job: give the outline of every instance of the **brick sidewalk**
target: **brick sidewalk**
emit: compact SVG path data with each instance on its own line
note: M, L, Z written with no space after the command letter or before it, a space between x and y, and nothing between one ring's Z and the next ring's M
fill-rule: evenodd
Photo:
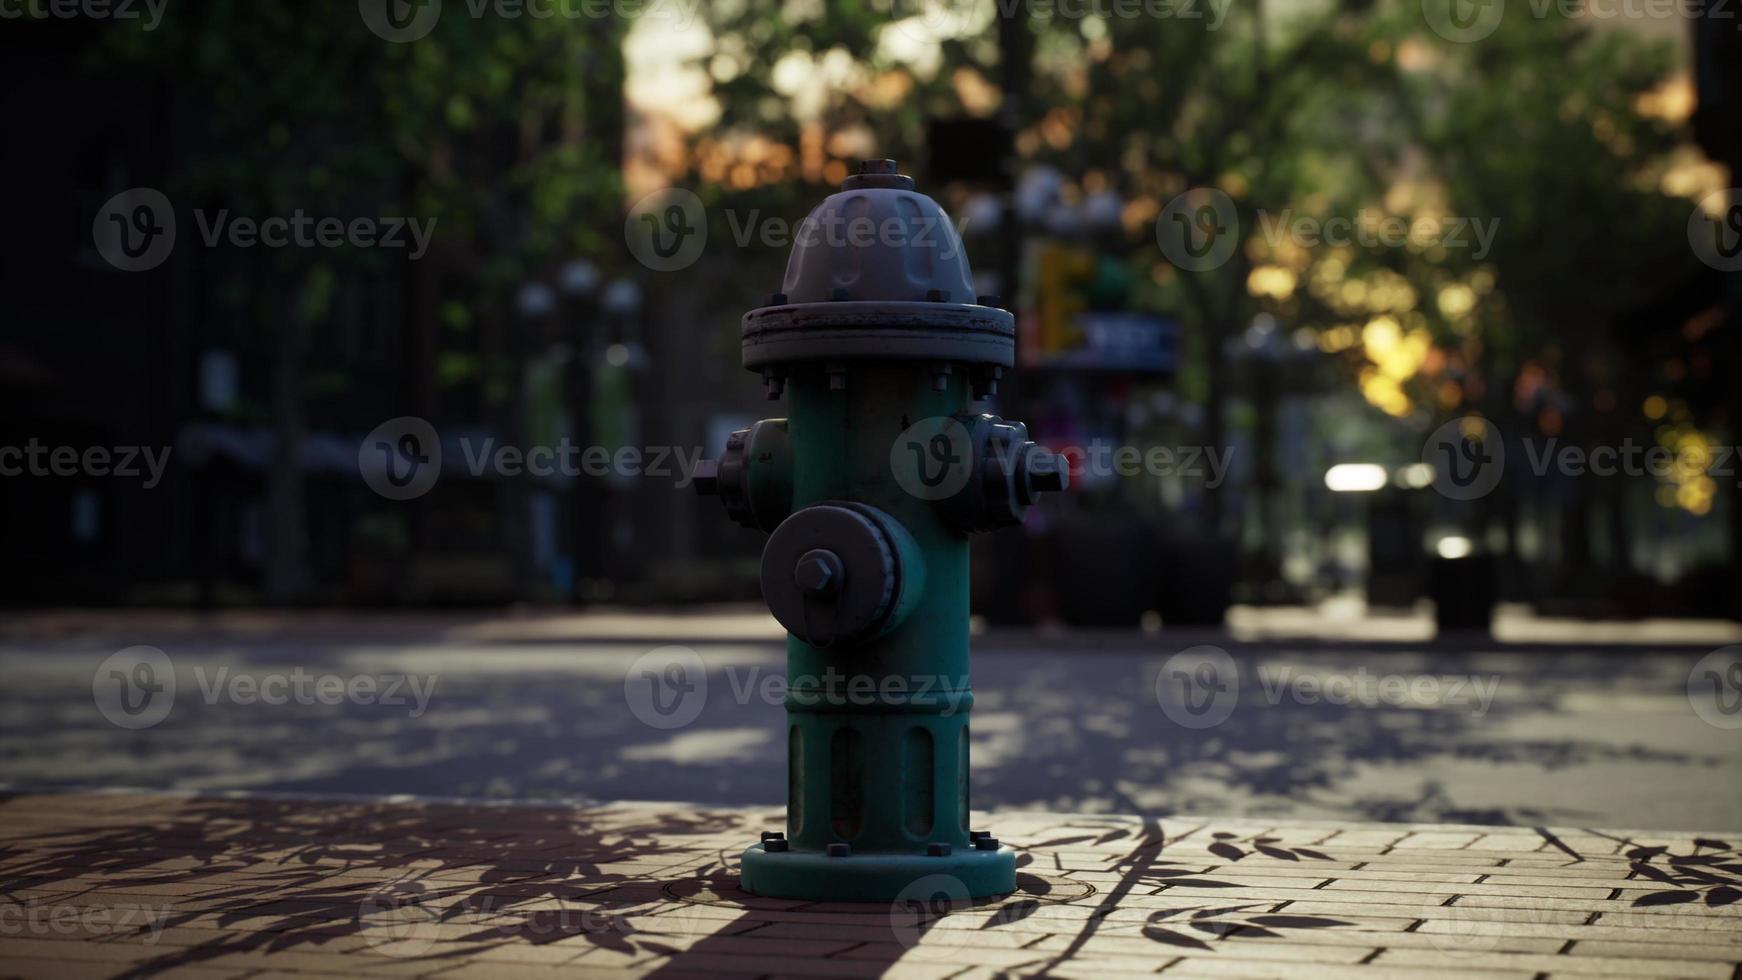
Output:
M1435 969L1457 977L1742 977L1742 840L1560 829L1123 818L1010 813L983 825L1023 851L1024 892L935 916L904 907L803 904L738 895L729 876L744 842L781 823L780 810L696 810L661 804L561 806L116 794L16 795L0 802L0 975L34 977L181 975L204 977L375 974L395 976L776 975L974 977L1007 974L1100 977L1134 973L1226 977L1404 977Z

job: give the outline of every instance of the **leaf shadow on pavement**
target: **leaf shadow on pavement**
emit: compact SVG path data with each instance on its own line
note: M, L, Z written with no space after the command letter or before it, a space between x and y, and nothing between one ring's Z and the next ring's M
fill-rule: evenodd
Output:
M163 905L156 919L93 938L106 943L137 943L119 977L138 977L248 954L284 951L382 955L421 961L458 962L502 944L566 944L577 956L597 946L630 955L660 956L665 934L646 930L639 914L661 904L655 870L708 861L693 838L748 829L743 814L678 811L654 814L643 806L621 816L610 806L579 808L191 796L180 799L167 816L160 799L136 821L118 821L111 815L91 825L30 833L27 844L0 853L1 901L20 904Z
M989 805L1063 811L1300 816L1371 821L1500 824L1624 823L1605 812L1600 799L1546 799L1529 775L1589 768L1594 779L1616 767L1685 770L1701 779L1717 778L1735 764L1725 746L1710 739L1669 747L1632 737L1608 715L1585 721L1569 715L1568 702L1619 692L1649 696L1692 719L1683 688L1690 658L1548 653L1433 651L1405 654L1291 653L1231 647L1239 671L1238 700L1223 722L1199 729L1180 724L1164 709L1156 678L1165 656L1127 656L1122 667L1069 657L1001 678L999 657L983 658L977 669L975 796ZM1302 696L1298 678L1357 674L1438 684L1438 702L1375 694L1337 705L1318 693ZM1457 780L1482 780L1485 800L1477 803ZM1472 680L1492 687L1491 700L1481 704Z

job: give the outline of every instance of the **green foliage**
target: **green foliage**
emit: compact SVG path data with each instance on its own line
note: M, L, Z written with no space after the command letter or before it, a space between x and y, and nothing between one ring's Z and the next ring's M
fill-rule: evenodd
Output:
M611 254L621 182L617 150L621 120L621 24L609 18L471 17L455 6L426 38L391 44L369 31L352 0L317 0L295 4L200 2L181 3L156 32L111 32L99 69L138 85L142 78L171 87L184 107L188 156L173 161L167 192L192 206L250 216L415 217L434 226L431 260L454 273L441 276L443 321L458 331L503 316L514 285L565 258ZM274 330L303 332L331 316L336 295L351 278L376 274L404 254L348 247L257 249L245 259L267 267L251 286L227 291L244 318Z
M1197 7L1201 16L1079 18L1028 11L1035 56L1020 148L1026 160L1159 206L1189 187L1219 187L1233 196L1247 245L1220 269L1170 275L1149 225L1127 229L1140 304L1182 313L1193 331L1198 367L1181 380L1188 393L1205 394L1201 367L1210 348L1264 310L1288 326L1318 329L1367 319L1307 288L1314 264L1333 254L1349 280L1388 275L1416 297L1408 324L1481 361L1490 390L1504 390L1521 362L1601 334L1611 319L1690 263L1681 229L1690 205L1659 190L1654 179L1685 135L1679 125L1641 114L1638 101L1676 68L1673 49L1622 30L1595 31L1553 13L1538 18L1530 4L1511 4L1494 35L1463 45L1435 35L1418 0L1334 1L1281 8L1261 3ZM973 26L904 63L879 42L887 19L926 6L899 1L740 2L711 5L707 22L733 69L711 91L721 108L720 131L756 132L796 146L800 132L774 76L788 52L848 51L869 73L903 72L911 79L911 95L893 106L873 104L866 84L828 91L817 120L828 133L863 126L882 155L915 155L926 118L965 112L953 82L959 69L995 80L1000 73L993 11L1013 6L992 1L933 5L956 13L942 23ZM1287 297L1253 295L1247 279L1259 261L1281 261L1258 242L1261 212L1328 218L1398 213L1387 199L1401 186L1418 198L1404 209L1499 223L1491 255L1468 248L1315 247ZM1434 302L1441 289L1474 280L1487 284L1470 313L1448 317ZM789 186L754 194L810 201L814 189Z

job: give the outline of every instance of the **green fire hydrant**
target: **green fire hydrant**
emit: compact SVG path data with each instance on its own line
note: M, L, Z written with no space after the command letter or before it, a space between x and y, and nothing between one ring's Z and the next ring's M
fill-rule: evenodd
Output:
M1014 320L990 298L976 299L961 240L943 210L889 160L869 161L811 213L797 233L780 294L742 319L742 364L761 374L771 399L790 399L789 417L764 420L732 434L721 458L698 466L697 490L720 497L735 522L771 533L761 560L761 588L772 613L788 631L788 813L785 833L767 832L742 855L742 887L755 895L814 900L887 901L927 875L950 875L974 898L1015 890L1015 851L969 826L969 533L1018 524L1039 492L1064 490L1069 472L1061 459L1028 441L1025 426L972 410L1014 362Z

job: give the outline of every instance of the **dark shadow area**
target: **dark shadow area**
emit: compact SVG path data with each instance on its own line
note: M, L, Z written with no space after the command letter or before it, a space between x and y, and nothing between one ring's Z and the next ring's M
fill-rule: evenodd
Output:
M1230 655L1240 674L1238 701L1220 724L1192 729L1169 716L1155 682L1165 654L1005 650L975 660L974 803L977 807L1543 825L1722 827L1741 804L1733 751L1688 706L1685 682L1695 656L1663 652L1624 658L1593 654L1423 650L1386 656L1232 646ZM649 727L624 702L624 672L647 647L611 642L574 647L408 642L366 636L346 642L164 640L182 678L174 710L157 726L131 732L109 725L91 705L91 673L108 651L78 644L0 649L11 684L0 697L0 779L18 787L127 786L530 799L664 799L735 805L778 804L785 798L782 703L765 699L763 683L783 672L778 646L726 643L702 649L708 664L705 700L692 722L675 730ZM257 676L295 668L316 675L419 675L431 686L425 712L405 704L241 704L208 694L222 671ZM1434 699L1379 697L1333 705L1301 679L1364 676L1370 688L1387 676L1438 683Z
M392 952L412 960L462 963L468 955L510 939L543 944L565 938L622 951L663 951L656 936L639 933L618 911L657 900L657 881L611 868L629 862L680 861L694 852L682 839L735 829L741 821L733 815L673 811L613 823L612 809L512 808L194 797L180 802L169 819L45 833L0 857L4 897L63 883L72 878L93 880L87 891L57 897L67 903L90 891L124 896L129 888L204 884L217 876L248 873L249 883L171 900L160 928L251 929L184 946L164 945L159 954L136 963L118 976L142 977L204 963L230 954L288 949L350 951L359 936L393 942ZM110 943L138 940L139 932L109 936Z

